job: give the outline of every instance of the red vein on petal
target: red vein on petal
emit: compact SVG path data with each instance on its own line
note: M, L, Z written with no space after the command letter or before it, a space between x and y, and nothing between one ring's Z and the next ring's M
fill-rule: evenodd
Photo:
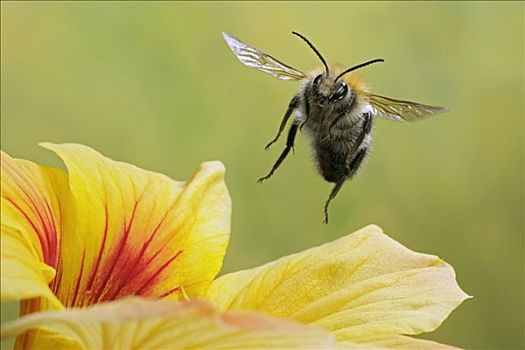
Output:
M52 267L56 267L56 261L58 256L56 240L56 228L54 224L56 221L48 205L47 200L43 199L41 193L35 189L34 183L27 178L25 173L20 168L9 162L2 162L2 164L6 169L6 170L11 172L13 176L13 180L16 185L16 187L22 191L29 202L25 200L24 201L38 216L43 227L47 243L48 241L48 247L44 253L44 262ZM39 209L39 207L43 207L47 209L45 215L45 220ZM49 246L53 242L53 250ZM26 188L32 193L30 195L26 190ZM39 206L35 203L34 199L38 202ZM14 179L14 177L18 178L18 181ZM51 232L51 237L47 234Z
M129 223L126 225L122 235L117 244L117 248L114 253L110 258L110 265L108 269L105 273L103 281L98 287L96 291L97 296L93 300L97 302L111 300L106 297L110 291L111 287L107 288L108 282L113 275L113 271L118 262L121 257L121 254L125 247L130 233L132 224L135 217L136 210L139 202L135 202L131 215Z
M149 263L152 259L151 258L145 263L143 262L144 254L156 235L165 219L168 213L165 213L150 235L147 241L142 245L141 249L137 255L133 257L129 257L129 262L125 265L124 270L120 277L120 282L117 288L114 288L114 291L112 295L108 295L107 299L112 300L116 299L120 292L124 289L126 285L130 285L133 283L133 279L145 271ZM134 291L130 291L130 293L124 293L124 295L134 294ZM159 251L153 256L156 256L161 252Z
M33 182L28 179L26 175L26 172L19 167L19 166L14 164L14 159L12 159L13 163L11 161L3 162L2 161L2 166L10 169L5 169L12 172L12 175L14 175L20 179L32 193L34 197L40 197L37 195L41 192L34 190ZM23 187L19 185L19 182L13 179L14 181L17 185L17 187L21 188Z
M49 244L56 248L56 228L54 224L56 221L52 213L47 200L42 198L41 193L34 190L34 184L28 180L24 178L26 180L27 186L31 191L33 195L29 194L24 187L20 186L19 187L26 197L29 202L23 201L30 206L37 215L43 227L45 236ZM56 249L46 252L51 256L47 256L46 263L54 267L57 266L54 264L57 254ZM46 213L41 213L40 207L44 207ZM38 207L35 200L39 203Z
M83 272L84 268L85 258L86 253L87 252L83 251L81 265L79 273L77 277L77 278L73 294L72 293L73 298L69 306L76 306L77 299L79 295L79 290L82 279Z
M9 161L7 162L2 162L2 166L9 172L10 172L13 177L13 182L16 184L17 188L21 189L27 197L31 197L24 190L24 185L31 191L34 197L38 197L39 191L34 191L33 182L27 179L25 172L20 169L20 167L16 166Z
M150 264L164 249L164 246L161 246L146 262L145 264L146 266Z
M32 211L37 215L39 220L43 227L43 232L45 236L47 241L49 242L50 238L48 234L49 229L47 220L44 220L44 219L33 199L26 191L23 187L19 187L19 188L24 194L27 200L28 201L24 200L24 203L29 206Z
M108 210L107 205L104 205L105 219L104 229L102 242L100 246L99 251L96 257L93 267L90 272L90 276L87 284L86 287L87 290L91 290L92 287L97 274L104 250L104 248L106 244L108 233L109 220L108 215Z
M167 215L167 213L166 212L155 228L152 232L150 236L147 241L143 244L138 256L139 260L141 260L144 254L156 235L164 221ZM148 262L150 261L149 259Z
M59 250L59 239L57 230L55 225L54 224L56 221L54 217L51 212L51 207L50 209L49 204L47 201L45 202L46 212L50 215L52 216L51 223L51 238L50 236L51 244L52 246L56 248L51 251L50 253L50 257L49 258L53 264L52 266L56 268L57 266L58 268L59 253L58 248Z
M173 288L166 292L160 295L159 298L164 298L175 292L181 291L182 290L181 286L176 286L178 287Z
M161 273L165 268L169 266L177 257L181 255L182 251L183 250L179 250L169 259L162 264L150 277L138 290L135 295L142 295L145 291L151 284Z
M25 212L25 211L20 208L11 198L5 197L4 197L7 201L13 205L25 218L35 232L37 236L41 246L43 256L42 257L45 263L46 257L46 252L48 251L48 247L47 236L41 232Z
M63 273L62 267L59 260L58 264L57 265L57 273L55 277L52 282L51 281L50 287L54 294L56 295L58 290L58 286L60 285L62 279Z

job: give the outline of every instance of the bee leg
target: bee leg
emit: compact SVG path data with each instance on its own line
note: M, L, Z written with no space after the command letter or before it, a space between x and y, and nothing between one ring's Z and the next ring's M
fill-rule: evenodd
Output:
M261 183L271 177L275 171L285 159L291 149L293 148L295 139L299 125L294 123L290 128L289 133L288 131L287 143L286 147L281 154L273 166L269 173L265 176L258 179L258 182Z
M338 181L332 190L325 204L324 211L325 218L323 223L328 224L328 207L332 199L334 199L344 183L348 179L352 178L358 170L368 151L368 148L366 147L359 148L363 142L366 135L370 133L372 126L372 117L370 113L366 113L362 116L365 118L363 123L363 127L361 132L355 145L355 151L351 152L345 163L347 171L348 171L347 175Z
M372 115L369 113L364 113L363 116L364 120L363 124L362 129L352 149L349 153L349 157L346 160L345 164L350 173L349 176L353 176L353 175L361 163L362 159L360 159L356 167L351 165L357 157L361 155L358 152L366 136L370 133L372 126ZM366 154L366 148L365 153L360 157L364 157Z
M295 96L290 102L287 110L281 122L279 129L275 138L271 141L265 146L265 150L268 150L270 146L278 140L284 129L289 118L293 112L298 106L299 104L299 100L298 96Z
M343 178L336 183L329 196L326 202L325 201L324 212L324 223L328 225L328 208L330 203L336 196L339 191L346 180L346 178Z
M366 134L370 133L372 126L372 117L371 113L367 112L362 114L365 119L365 121L363 127L364 134L366 137ZM363 137L364 139L364 136Z
M360 166L366 155L368 150L367 148L361 148L350 160L348 163L348 168L347 166L348 172L348 178L350 178L354 176Z
M330 202L334 199L344 183L348 179L352 178L355 174L360 166L367 153L367 148L360 148L356 154L349 158L347 169L348 169L348 175L339 180L334 187L331 192L325 204L324 209L324 223L327 224L328 222L328 209Z
M310 112L310 107L308 90L305 90L303 98L304 102L305 111L306 113L304 121L301 124L299 128L300 131L302 131L303 127L307 122L309 118Z

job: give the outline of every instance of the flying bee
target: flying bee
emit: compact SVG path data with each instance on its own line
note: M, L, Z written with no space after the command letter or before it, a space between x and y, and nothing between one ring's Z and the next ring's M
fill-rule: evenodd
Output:
M446 108L390 98L370 93L363 79L353 71L371 64L385 61L381 59L374 59L345 69L338 65L329 66L321 54L307 38L296 32L291 32L306 42L322 62L323 66L307 74L293 68L268 54L246 44L224 32L224 39L241 63L283 80L292 80L299 81L299 89L290 102L275 137L264 147L267 149L278 140L292 115L292 122L287 137L286 146L268 174L257 181L261 182L271 177L293 148L296 135L299 129L305 133L312 147L319 172L327 181L335 184L324 205L324 222L328 224L328 207L346 181L352 179L369 152L372 138L371 132L375 116L398 121L413 121L446 111Z

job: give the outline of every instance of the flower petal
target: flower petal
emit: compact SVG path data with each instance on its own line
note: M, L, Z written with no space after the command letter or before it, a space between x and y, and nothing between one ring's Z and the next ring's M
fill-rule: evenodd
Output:
M62 158L69 172L70 197L64 223L65 234L62 243L61 266L68 267L59 270L60 280L57 296L66 306L87 305L133 295L179 298L184 292L190 295L202 295L220 269L229 237L231 204L224 182L224 166L219 162L204 163L187 183L174 181L163 175L143 170L130 164L114 161L103 156L86 146L71 144L55 145L47 143L42 146L54 151Z
M207 302L195 300L180 303L166 300L149 300L138 298L127 298L118 301L106 303L82 309L72 309L56 312L42 312L29 315L2 327L2 338L11 337L28 330L37 329L55 333L76 343L78 349L254 349L313 349L330 348L334 345L332 335L321 330L257 314L241 313L219 313ZM58 349L55 339L54 348Z
M57 169L46 168L27 161L15 159L1 151L1 296L2 300L17 300L44 297L56 307L60 307L60 304L51 291L48 285L53 280L59 257L59 248L62 230L61 225L61 213L60 202L67 185L67 177L65 173Z
M341 349L372 350L459 350L459 348L423 339L418 339L406 336L385 336L379 338L363 340L363 344L358 344L351 342L344 341L337 344L337 348Z
M411 251L382 233L379 227L371 225L359 231L330 243L282 258L276 261L260 267L223 276L215 281L209 291L209 297L223 310L236 310L241 309L262 311L278 317L292 318L303 323L316 325L333 331L339 340L355 341L365 337L395 334L416 334L433 330L464 300L468 297L457 285L453 268L436 257Z

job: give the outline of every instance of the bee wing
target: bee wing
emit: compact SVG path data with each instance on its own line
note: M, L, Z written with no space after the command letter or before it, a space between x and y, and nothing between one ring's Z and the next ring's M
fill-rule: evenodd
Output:
M223 36L228 45L240 62L249 67L255 68L263 72L283 80L299 80L307 76L305 74L283 63L269 55L252 47L251 47L226 33L223 33Z
M372 94L369 94L369 101L374 110L374 115L385 118L397 121L413 121L447 111L448 109L444 107L426 105L414 102L395 99Z

